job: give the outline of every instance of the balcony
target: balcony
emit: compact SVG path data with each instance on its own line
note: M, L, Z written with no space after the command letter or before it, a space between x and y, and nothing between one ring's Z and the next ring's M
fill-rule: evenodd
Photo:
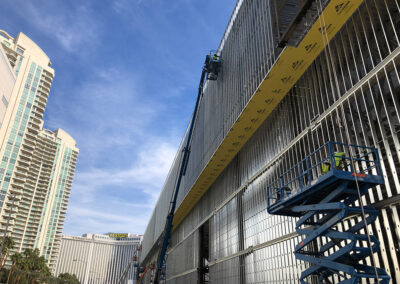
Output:
M35 100L35 102L43 104L44 108L45 107L47 103L47 99L44 98L40 96L37 96Z
M32 145L30 141L30 144L24 143L23 142L22 147L21 149L25 150L23 151L32 152L34 150L34 146L36 145Z
M21 202L17 199L13 200L12 198L7 198L5 201L6 205L12 207L10 206L18 207L20 203ZM8 211L11 209L7 207L6 208L5 206L5 210ZM16 211L16 208L14 208L12 209Z
M41 120L34 116L30 116L30 118L31 118L33 122L40 124L41 122Z
M33 192L31 191L27 192L29 191L25 191L24 194L29 197L32 198L33 198Z
M17 175L15 172L13 179L15 182L24 183L25 181L25 176Z
M45 106L42 106L36 103L35 102L34 106L39 112L44 113L45 109Z
M17 161L17 166L21 166L21 168L24 168L29 169L29 161L24 160L20 159L18 160Z
M32 110L32 114L33 114L37 117L41 119L43 118L43 112L38 111L36 108L33 108Z
M26 149L28 151L32 151L34 150L36 145L36 141L31 139L28 139L25 137L23 142L22 143L23 149Z
M41 79L40 81L40 85L42 85L49 89L50 89L51 85L51 82L49 82L46 80Z
M25 219L27 218L29 213L27 211L21 210L18 212L18 216L19 216Z
M48 187L48 183L47 182L43 182L40 180L39 179L37 185L36 183L36 188L40 188L41 189L46 188Z
M11 187L9 189L10 193L17 195L21 195L23 193L21 189L17 188Z
M5 224L7 223L7 219L10 219L9 222L10 225L12 223L14 226L14 219L16 218L16 214L5 214L7 215L3 215L3 217L1 221L0 222L1 223Z
M48 71L44 69L42 75L44 77L51 82L52 82L52 80L54 76L53 74Z
M32 133L36 135L39 133L40 129L37 129L39 128L35 125L31 123L29 124L28 124L27 128L30 134L31 133Z
M38 190L35 194L35 197L38 198L45 199L46 195L46 194L39 191Z
M49 93L50 91L50 86L46 86L46 83L45 85L42 81L39 85L39 90L43 90L44 92Z
M14 63L14 66L17 59L18 55L15 51L12 50L12 49L8 49L6 55L7 53L7 57Z
M32 192L35 188L36 184L36 179L35 179L30 176L26 179L25 186L25 187L31 190Z
M19 213L26 214L29 212L30 204L24 200L21 200L21 202L19 208Z
M41 209L36 207L32 207L31 210L31 214L36 214L37 215L43 211Z
M38 203L39 202L34 202L33 205L38 207L43 208L44 204L42 202Z
M38 93L42 98L47 100L49 95L49 93L44 91L45 90L43 90L39 88L38 89Z
M26 170L22 169L24 170L22 170L17 166L14 173L16 174L14 175L19 177L25 181L25 180L27 176Z
M15 225L14 225L12 229L13 230L13 234L17 234L20 239L22 236L24 231L24 227L19 226Z
M24 185L24 182L21 182L15 181L15 178L13 178L11 184L14 188L21 189L23 189Z

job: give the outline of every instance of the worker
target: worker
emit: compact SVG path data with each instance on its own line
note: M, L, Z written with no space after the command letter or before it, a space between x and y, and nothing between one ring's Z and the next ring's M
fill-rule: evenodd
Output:
M276 189L277 199L277 201L281 201L279 200L283 199L291 194L291 190L290 188L286 186L286 187Z
M204 64L206 67L207 68L211 60L211 55L206 55L206 58Z
M218 56L216 52L213 56L213 60L218 60Z
M334 155L335 165L337 170L343 170L343 157L347 156L345 152L335 152ZM330 162L329 161L325 161L322 165L322 174L325 174L331 170L330 166L331 166Z

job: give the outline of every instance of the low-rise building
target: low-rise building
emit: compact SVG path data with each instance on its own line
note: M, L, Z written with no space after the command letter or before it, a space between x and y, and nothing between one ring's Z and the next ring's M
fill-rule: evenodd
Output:
M136 251L142 240L142 236L134 234L85 234L82 236L72 236L64 235L61 240L61 245L55 272L56 277L61 273L66 273L75 274L82 284L94 283L99 284L110 284L117 283L124 272L127 273L126 283L132 282L136 277L136 266L130 265L135 255ZM128 266L129 272L124 271Z

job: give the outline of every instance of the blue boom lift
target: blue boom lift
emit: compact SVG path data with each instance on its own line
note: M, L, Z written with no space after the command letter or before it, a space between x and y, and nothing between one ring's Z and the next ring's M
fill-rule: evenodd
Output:
M188 131L185 147L184 146L177 179L171 202L169 208L165 226L160 239L161 248L158 255L156 269L153 283L156 284L160 283L160 281L165 280L167 250L171 236L172 226L176 205L178 195L182 178L185 174L190 152L191 139L196 120L201 98L203 94L203 88L206 80L216 81L220 70L222 62L219 55L211 53L206 56L203 68L198 89L198 93L193 114L191 120Z
M318 279L318 283L331 283L330 279L334 279L340 283L361 283L362 279L375 279L376 283L389 283L390 277L384 269L379 268L365 264L365 259L379 250L379 240L373 235L369 235L366 229L367 225L373 223L377 217L378 213L372 206L364 206L361 197L367 194L370 187L384 184L378 152L376 148L333 142L328 142L287 171L278 179L267 187L267 205L269 214L297 217L296 230L299 235L304 235L303 239L295 248L294 253L297 259L308 262L310 266L300 275L300 283L305 284L313 277ZM339 223L350 217L353 221L352 225L348 227ZM350 153L356 153L353 157Z

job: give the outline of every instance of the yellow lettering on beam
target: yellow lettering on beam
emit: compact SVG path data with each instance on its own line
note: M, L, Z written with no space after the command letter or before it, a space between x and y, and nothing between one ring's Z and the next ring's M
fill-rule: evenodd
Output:
M174 229L181 223L184 218L190 211L243 146L270 114L312 63L323 50L327 44L347 21L364 0L331 0L305 37L297 47L286 47L282 52L278 59L246 106L243 111L214 154L177 210L174 217Z

